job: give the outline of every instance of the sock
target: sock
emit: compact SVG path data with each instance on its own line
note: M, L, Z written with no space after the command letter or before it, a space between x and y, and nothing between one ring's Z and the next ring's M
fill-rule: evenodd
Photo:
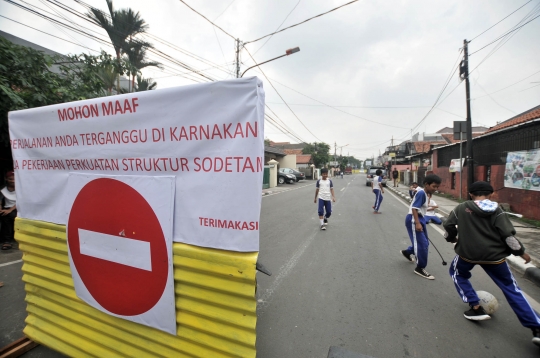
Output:
M320 219L320 224L323 225L324 223L323 219Z

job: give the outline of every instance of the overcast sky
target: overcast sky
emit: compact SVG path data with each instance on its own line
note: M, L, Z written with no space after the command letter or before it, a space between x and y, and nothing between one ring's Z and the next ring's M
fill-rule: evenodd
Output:
M241 72L254 64L248 51L258 63L282 55L286 49L298 46L302 51L260 66L268 78L257 68L249 70L245 76L259 76L264 82L269 115L287 128L282 131L266 120L265 137L274 141L304 142L324 142L360 159L376 155L394 140L395 145L417 132L432 133L466 117L465 88L455 69L462 57L463 39L469 39L472 125L490 127L540 104L540 17L483 49L479 50L521 24L540 15L540 0L505 1L435 0L361 0L265 39L246 44L241 53ZM231 35L227 35L178 0L143 1L139 0L114 0L115 9L130 7L139 13L149 26L147 40L153 43L158 50L216 80L234 79L235 38L249 42L347 3L347 0L185 0L187 4ZM112 47L75 33L2 1L0 7L0 29L63 54L94 53L102 49L114 54ZM86 8L72 0L11 0L61 21L84 26L86 32L108 39L103 30L59 8L54 3L63 4L76 11L86 13ZM160 88L188 85L209 80L152 54L151 59L164 63L166 69L144 69L142 75L154 78ZM107 12L105 0L85 0L89 4ZM448 78L449 82L434 110L421 122L435 103Z

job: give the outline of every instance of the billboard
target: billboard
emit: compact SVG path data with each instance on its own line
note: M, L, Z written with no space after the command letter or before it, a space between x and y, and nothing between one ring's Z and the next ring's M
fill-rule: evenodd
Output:
M512 152L508 152L505 169L504 180L504 187L526 190L540 191L540 149L532 149L534 150Z

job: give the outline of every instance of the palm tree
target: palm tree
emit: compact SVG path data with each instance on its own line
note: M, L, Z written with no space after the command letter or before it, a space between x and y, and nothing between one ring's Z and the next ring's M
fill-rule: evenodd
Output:
M137 92L151 90L155 90L157 86L157 83L152 80L154 79L149 78L145 79L143 78L139 75L137 75L137 83L136 90Z
M115 82L117 78L118 75L113 65L109 65L107 66L103 66L99 68L97 74L103 83L103 84L107 91L107 95L112 95L112 89L115 88Z
M131 83L131 88L135 89L135 78L138 72L142 69L146 67L155 67L162 68L161 63L152 61L146 61L146 50L153 47L152 43L137 41L129 41L124 44L123 51L126 55L126 59L137 71L131 73L132 80Z
M105 30L109 36L117 57L118 62L120 63L122 50L128 38L140 33L144 33L148 28L148 26L142 18L140 17L139 12L135 13L130 9L124 9L116 11L113 8L113 4L112 0L105 0L109 9L110 18L103 12L97 9L93 8L86 15L94 22ZM117 89L120 89L120 74L118 74L117 81Z

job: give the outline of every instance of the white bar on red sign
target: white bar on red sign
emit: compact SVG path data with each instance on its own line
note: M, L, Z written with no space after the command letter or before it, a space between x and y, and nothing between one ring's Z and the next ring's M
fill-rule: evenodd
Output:
M150 246L149 242L132 239L120 236L116 236L102 233L79 229L80 250L81 254L109 261L128 266L150 271L152 270Z

